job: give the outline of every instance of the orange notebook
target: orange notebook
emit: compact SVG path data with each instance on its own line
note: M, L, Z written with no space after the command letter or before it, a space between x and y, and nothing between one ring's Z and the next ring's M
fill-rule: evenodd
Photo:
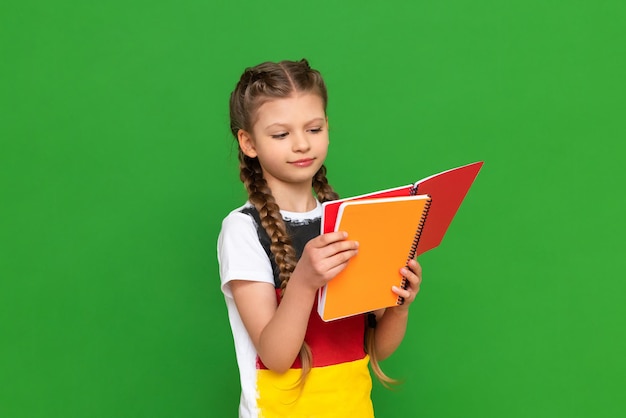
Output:
M347 231L349 239L359 241L359 253L350 260L346 268L320 290L318 302L318 312L324 321L328 321L392 306L403 303L401 299L391 290L392 286L404 286L403 279L398 270L415 257L418 244L429 210L431 199L428 195L354 200L343 202L338 209L335 230Z

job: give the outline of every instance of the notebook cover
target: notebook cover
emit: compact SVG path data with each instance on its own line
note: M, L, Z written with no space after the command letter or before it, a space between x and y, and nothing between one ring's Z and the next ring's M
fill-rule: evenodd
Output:
M344 202L338 209L336 230L346 231L349 239L359 241L359 253L350 260L346 268L328 283L322 290L319 304L320 316L326 321L396 305L399 297L391 290L391 286L401 286L402 280L399 270L406 264L413 245L430 202L428 196L419 195L393 198L366 199Z

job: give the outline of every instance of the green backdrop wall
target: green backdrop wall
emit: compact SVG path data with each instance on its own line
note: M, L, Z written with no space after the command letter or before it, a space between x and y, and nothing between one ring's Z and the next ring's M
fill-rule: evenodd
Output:
M267 60L306 58L325 75L330 93L331 150L327 162L331 181L343 196L404 184L461 164L484 159L485 165L440 248L423 256L424 284L412 311L408 334L398 352L383 364L388 373L406 381L396 392L375 385L373 396L378 417L613 417L626 415L626 313L624 191L626 2L620 1L358 1L276 2L126 1L92 2L3 1L0 7L0 416L9 418L64 417L235 417L239 391L234 353L218 276L214 246L222 218L245 199L228 127L227 98L243 68Z

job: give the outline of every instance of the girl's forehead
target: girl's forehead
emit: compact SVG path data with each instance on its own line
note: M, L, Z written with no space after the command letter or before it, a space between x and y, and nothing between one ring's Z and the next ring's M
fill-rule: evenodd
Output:
M310 93L302 93L282 98L273 98L265 100L258 108L256 114L256 124L264 126L276 123L296 123L299 121L307 121L316 118L325 118L325 113L323 100L318 94Z

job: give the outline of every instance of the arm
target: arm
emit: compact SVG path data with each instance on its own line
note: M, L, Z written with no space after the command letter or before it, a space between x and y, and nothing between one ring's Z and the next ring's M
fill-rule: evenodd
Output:
M303 342L317 290L344 269L349 259L357 253L357 242L346 240L346 233L337 232L318 236L308 242L290 279L280 304L277 303L274 287L267 283L238 280L231 281L231 290L241 318L262 361L270 369L280 373L289 369L299 352Z
M422 278L422 270L420 265L415 260L411 260L406 268L401 269L401 273L407 280L407 289L403 289L394 286L392 290L399 296L404 297L405 302L401 305L376 312L377 319L377 323L375 335L375 347L379 361L388 357L395 351L402 341L404 337L408 320L408 314L410 305L415 299L419 291Z

